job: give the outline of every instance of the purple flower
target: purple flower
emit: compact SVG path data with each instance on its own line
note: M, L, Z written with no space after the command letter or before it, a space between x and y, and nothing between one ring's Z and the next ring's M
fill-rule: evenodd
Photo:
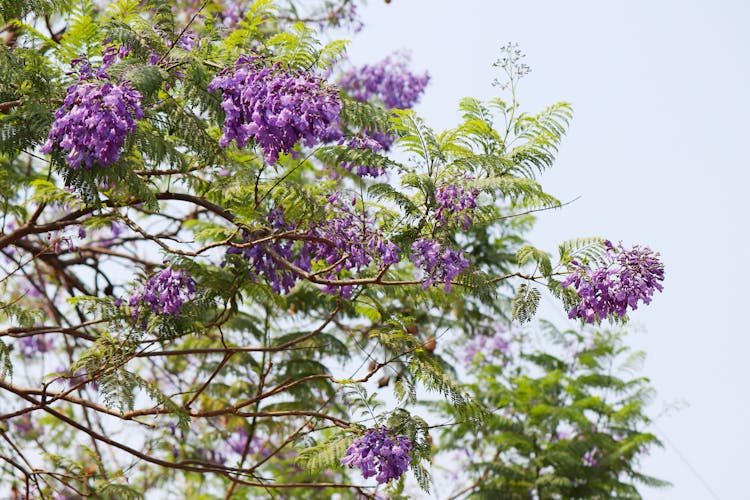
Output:
M584 465L594 468L598 466L598 458L599 452L598 448L594 447L593 449L586 452L582 458Z
M321 261L325 266L324 272L319 273L322 278L335 280L342 271L354 271L358 272L376 262L382 267L397 263L400 258L400 249L378 230L373 228L374 222L364 211L356 210L356 199L349 203L340 203L337 196L333 195L329 200L328 208L332 215L323 222L306 230L299 230L298 226L284 220L283 212L278 208L271 211L268 216L271 228L275 233L294 232L296 238L302 240L295 246L293 240L280 238L240 248L231 246L226 253L241 255L248 261L253 277L262 276L269 282L275 293L288 293L295 285L299 277L296 272L287 268L286 261L307 272L312 271L312 262ZM349 298L353 290L351 286L325 285L322 291ZM244 241L249 243L250 235L244 234Z
M322 81L310 75L283 71L278 64L272 67L261 66L258 58L242 56L236 62L234 68L225 70L216 75L208 87L209 91L221 90L223 94L222 108L226 115L220 146L226 147L232 140L236 140L237 146L242 149L250 138L262 147L267 163L274 164L281 153L291 153L295 145L300 141L309 147L321 142L327 142L339 139L341 135L339 116L341 105L336 88L325 86Z
M350 148L361 150L368 150L374 152L382 151L384 147L380 142L373 138L365 136L354 136L345 141L341 139L340 144L343 144ZM376 177L383 175L386 171L384 167L379 167L363 164L356 164L352 162L342 162L341 166L350 172L354 171L358 176L363 177L367 176Z
M192 299L195 295L195 282L187 270L175 270L170 266L149 279L143 290L130 298L129 305L134 308L132 315L136 319L139 315L141 306L144 302L154 314L178 316L185 301Z
M560 285L564 288L573 286L580 300L579 304L569 311L569 317L582 319L589 324L614 314L620 317L625 315L628 308L635 310L640 302L649 304L655 291L662 292L663 286L659 283L664 280L664 265L659 259L659 253L654 253L647 247L635 246L627 251L621 244L615 247L608 240L606 243L608 264L604 267L593 269L577 261L571 262L575 269Z
M104 48L102 55L102 63L100 68L97 73L97 77L100 78L109 79L109 75L105 71L113 64L122 61L130 54L131 50L130 46L122 45L118 47L111 44L111 40L105 40L105 43L109 43ZM83 66L87 69L90 69L90 65L88 65L88 61L85 61L86 66Z
M417 75L408 70L409 57L405 55L393 54L373 65L368 65L348 71L340 78L339 85L356 100L364 102L378 101L388 109L410 109L418 102L430 79L429 74ZM388 151L393 143L394 138L385 131L366 128L360 132L380 144L383 150Z
M40 150L44 153L50 153L53 149L68 150L67 161L71 168L78 169L83 163L87 169L91 169L95 162L102 166L107 166L118 160L126 137L135 131L136 127L135 119L143 118L144 114L141 105L141 95L126 82L121 84L81 81L69 87L63 105L55 112L55 118L47 140Z
M233 437L228 440L229 449L242 456L247 446L247 455L265 458L269 456L272 450L267 440L264 440L256 436L249 440L249 436L244 428L241 428Z
M230 247L225 254L238 254L248 261L251 272L251 276L255 281L259 275L269 281L274 292L280 294L286 294L294 287L298 279L297 275L286 267L272 255L275 254L288 262L292 262L305 271L309 271L311 267L309 257L304 248L298 259L294 258L293 241L280 239L243 247ZM271 230L275 232L284 232L294 230L295 226L285 221L282 210L277 208L268 212L268 219ZM250 243L249 233L243 232L243 242Z
M429 74L417 75L408 70L409 56L393 54L373 65L366 65L358 69L353 69L344 74L340 81L341 87L359 101L368 101L376 99L384 104L387 109L410 109L417 103L430 79Z
M39 353L45 353L54 348L54 338L46 339L44 335L33 335L35 336L22 337L19 342L20 344L20 353L26 358L32 358Z
M414 242L411 247L411 260L415 266L420 267L425 271L426 275L423 281L423 289L425 290L436 282L444 282L444 292L450 292L452 280L462 272L469 267L469 263L462 252L453 250L449 248L445 248L437 241L422 238Z
M503 334L505 331L499 328L494 336L481 334L474 337L467 345L464 351L463 361L467 365L481 361L487 363L492 363L496 357L501 357L503 366L507 363L510 353L510 342Z
M480 192L476 189L467 189L463 187L450 184L445 184L436 188L435 196L438 207L436 217L442 224L446 224L450 219L455 218L462 221L462 226L464 230L468 230L471 224L476 204L475 199Z
M333 216L311 231L316 240L311 242L311 254L314 260L323 260L329 269L323 277L331 279L335 278L339 272L346 270L359 272L376 261L381 267L399 263L401 249L390 241L377 229L373 228L375 222L365 211L356 209L356 198L349 203L340 202L336 193L329 198L329 209ZM324 286L323 291L327 293L339 293L346 298L350 298L352 290L351 286Z
M365 479L374 476L379 484L383 484L399 477L408 470L411 459L412 443L408 437L399 435L395 437L389 429L383 427L370 429L361 437L356 440L348 447L346 456L341 459L341 465L347 465L351 468L355 467L360 468Z
M41 435L44 433L44 426L39 426L35 427L31 417L31 413L26 413L11 420L11 423L16 433L27 439Z

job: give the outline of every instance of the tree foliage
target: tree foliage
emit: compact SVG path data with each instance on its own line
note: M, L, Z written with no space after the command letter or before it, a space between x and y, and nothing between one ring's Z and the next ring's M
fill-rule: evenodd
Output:
M524 240L535 212L561 206L538 179L551 166L573 112L569 103L557 103L537 113L522 112L515 91L526 70L514 45L506 46L498 65L504 73L507 100L462 100L456 127L436 132L412 109L388 109L383 95L356 96L341 78L346 42L320 43L316 30L358 26L354 1L274 2L119 0L112 2L41 0L0 3L5 38L0 50L0 480L0 494L17 498L225 498L266 497L303 498L409 496L412 478L426 492L445 452L469 449L465 494L490 497L586 498L611 492L637 498L634 482L661 484L637 470L638 457L658 442L646 429L647 380L612 373L613 363L627 353L618 335L599 329L554 334L571 346L566 356L554 354L551 344L534 351L524 335L511 339L513 357L482 355L461 367L460 345L497 337L498 324L531 327L543 291L548 290L569 310L582 300L562 280L577 266L601 264L608 251L604 239L586 238L563 243L556 258ZM374 428L408 446L410 474L377 486L340 462ZM399 102L415 102L427 81L398 66Z

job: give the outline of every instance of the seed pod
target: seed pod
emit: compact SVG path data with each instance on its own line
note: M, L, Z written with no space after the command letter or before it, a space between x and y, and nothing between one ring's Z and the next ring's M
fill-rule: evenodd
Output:
M380 388L388 386L390 380L390 376L388 375L384 375L378 382L378 387Z
M423 344L424 349L429 352L432 353L436 348L436 340L435 336L429 336L425 342Z
M374 372L377 368L378 364L375 360L371 360L368 366L368 368L370 372Z
M419 327L415 324L410 324L406 329L408 333L413 335L418 333L419 331Z

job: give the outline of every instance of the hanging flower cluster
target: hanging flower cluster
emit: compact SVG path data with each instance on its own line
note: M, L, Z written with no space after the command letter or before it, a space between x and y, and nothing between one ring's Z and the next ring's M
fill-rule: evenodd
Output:
M395 436L390 430L383 427L368 430L365 434L349 446L345 457L341 459L341 465L347 465L351 468L355 467L360 468L365 479L374 476L379 484L383 484L398 478L407 471L411 460L412 443L408 437L399 435Z
M560 285L565 288L573 285L581 302L569 311L569 317L582 319L589 324L615 314L620 317L625 315L628 307L635 310L640 302L649 304L655 291L662 292L663 286L659 283L664 280L664 266L657 253L652 252L648 247L635 246L631 249L626 249L620 244L616 247L606 240L608 266L592 269L576 260L571 263L576 269Z
M63 104L55 114L55 119L46 142L40 150L46 154L57 148L68 151L66 159L71 168L78 169L83 164L87 169L91 169L95 162L102 166L110 165L119 159L125 138L136 130L136 120L144 117L140 94L126 82L120 84L110 83L80 82L69 87Z
M101 67L95 72L90 62L83 58L72 59L71 63L74 68L79 65L80 81L68 87L66 97L62 105L57 111L47 140L40 150L47 155L55 149L67 151L66 159L70 168L77 169L83 164L89 170L96 163L101 166L110 165L119 159L126 137L135 131L137 126L135 120L144 118L144 113L141 104L142 96L129 82L113 83L106 71L110 65L123 59L129 54L130 48L123 46L118 48L108 44L103 51Z
M389 109L410 109L416 104L424 91L430 79L429 74L417 75L408 70L409 57L401 55L392 54L376 64L364 66L358 69L353 69L344 74L340 81L340 85L358 101L368 101L374 98L380 101Z
M443 288L446 293L450 292L452 280L469 267L469 262L465 257L463 253L443 246L438 242L430 239L421 238L414 242L411 247L411 260L415 266L420 267L425 271L426 275L423 281L422 287L425 290L436 282L441 282L445 284Z
M170 265L168 267L150 278L142 291L133 295L129 301L129 305L134 308L132 314L133 318L138 318L142 304L147 305L154 314L178 316L185 302L194 298L196 283L187 270L174 270Z
M19 342L20 346L20 351L23 356L30 359L36 357L37 354L41 353L45 353L53 349L55 345L54 338L48 338L44 335L35 335L20 338Z
M225 147L234 139L240 149L251 139L262 147L267 163L274 164L281 153L290 153L300 140L309 147L321 142L327 142L339 139L341 135L339 116L341 105L337 90L333 87L327 86L319 79L307 74L284 71L278 64L272 67L261 66L258 58L241 56L232 69L226 69L217 74L208 86L209 91L221 90L223 94L222 108L226 115L220 146Z
M478 189L467 189L464 187L451 184L447 184L437 187L435 194L438 207L436 214L436 218L443 224L447 223L448 219L458 217L462 222L462 226L464 230L468 230L472 222L474 211L477 205L475 200L479 193Z
M384 146L374 138L365 136L354 136L339 142L352 149L365 150L376 152L383 150ZM385 168L363 164L356 164L352 162L342 162L341 166L350 172L352 172L361 177L378 177L386 173Z
M429 74L417 75L408 70L409 57L403 55L394 54L373 65L366 65L360 68L351 69L340 78L339 85L355 99L362 102L377 101L389 109L410 109L418 102L430 79ZM394 138L387 131L364 128L361 133L380 144L383 150L388 151L394 142Z

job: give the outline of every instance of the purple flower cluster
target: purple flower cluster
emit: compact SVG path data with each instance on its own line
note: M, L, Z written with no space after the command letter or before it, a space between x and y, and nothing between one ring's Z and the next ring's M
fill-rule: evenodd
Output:
M141 306L144 302L154 314L178 316L185 302L195 297L195 282L187 270L174 270L170 265L167 268L150 278L142 291L133 295L129 301L129 305L134 308L132 314L134 319L139 316Z
M170 50L175 46L186 51L192 51L199 40L198 35L192 30L188 30L180 34L176 40L173 40L174 35L171 35L159 28L154 29L161 37L165 44ZM150 65L156 65L160 63L165 56L152 49L147 60ZM176 72L177 76L181 78L183 76L181 72Z
M471 225L473 217L473 213L476 208L476 203L475 199L479 194L478 189L469 189L451 184L445 184L437 188L435 193L438 209L436 213L436 217L441 223L446 224L449 219L460 216L464 230L468 230Z
M272 290L277 293L288 293L294 286L299 278L280 258L309 273L314 261L321 261L327 266L319 275L326 279L334 279L344 270L360 271L375 261L383 265L397 264L400 257L400 249L377 230L372 229L374 221L368 218L367 214L356 209L356 199L349 204L339 202L337 195L333 195L329 200L328 208L334 215L320 224L302 232L293 224L286 222L280 209L274 209L269 214L270 227L275 233L294 232L293 236L301 242L296 248L292 239L280 238L242 248L232 247L226 253L242 255L248 262L254 276L263 275L271 284ZM338 293L347 299L351 296L352 286L326 286L322 289L327 293Z
M365 136L353 136L345 141L343 140L339 142L350 148L362 150L369 150L373 152L377 152L384 149L384 145L374 138ZM342 162L341 166L350 172L354 171L358 176L363 177L369 176L372 177L377 177L385 174L385 168L368 165L356 164L352 162Z
M78 169L83 163L87 169L91 169L95 161L102 166L112 164L119 158L126 136L134 132L136 128L135 119L141 119L144 115L141 105L141 95L126 82L119 84L107 82L101 84L97 82L79 82L69 87L63 105L55 112L55 119L46 142L40 150L44 153L50 153L54 147L68 151L67 161L71 168Z
M293 253L293 240L276 239L271 241L245 247L232 247L227 250L226 254L235 254L243 256L249 263L254 281L260 275L270 282L272 289L275 293L288 293L295 285L298 277L295 273L285 267L275 259L269 250L285 260L293 263L304 270L309 271L311 267L309 258L306 251L302 253L301 258L295 259ZM284 219L282 210L277 208L269 211L268 218L271 229L276 232L289 231L295 229L294 225L287 223ZM245 233L243 238L246 243L250 241L249 234Z
M621 244L616 247L606 240L607 256L610 261L607 266L593 269L577 261L571 262L576 269L560 284L563 288L574 286L581 302L568 312L570 318L579 318L589 323L606 318L612 313L620 317L625 315L628 307L635 310L640 302L649 304L655 291L662 291L663 287L659 282L664 280L664 266L657 253L653 253L648 247L635 246L627 251Z
M425 290L436 282L440 282L444 283L444 292L450 292L452 280L462 272L469 267L469 263L462 252L454 250L450 248L444 248L438 241L422 238L413 243L411 247L411 260L415 266L420 267L425 271L426 275L423 281L423 289Z
M32 358L41 353L46 353L54 348L54 339L52 338L47 339L44 335L35 335L33 336L22 337L19 342L21 354L26 358Z
M321 80L307 74L286 72L278 65L271 67L259 66L259 58L242 56L237 61L233 69L226 69L216 75L208 87L209 91L221 90L223 94L222 108L226 115L220 146L225 147L234 139L241 149L251 138L262 147L267 162L274 165L280 153L290 153L299 141L310 147L320 142L327 142L339 139L342 135L339 118L341 103L336 89L325 85Z
M14 432L23 437L28 439L29 438L37 437L44 434L44 426L36 426L32 420L31 413L26 413L11 420L11 422Z
M368 431L348 447L346 456L341 459L341 465L347 465L351 468L355 467L360 468L365 479L374 476L379 484L383 484L398 478L408 470L411 460L412 442L407 436L393 436L392 432L384 427L367 430Z
M356 197L347 204L339 201L336 193L329 198L329 210L336 215L326 220L321 226L311 230L311 234L317 238L311 242L311 254L315 260L323 260L329 267L324 277L333 279L342 270L360 270L367 267L375 260L385 266L398 263L400 259L400 249L377 230L373 230L374 222L365 211L356 210ZM339 293L346 298L351 297L351 287L324 286L323 290L328 293Z
M430 79L429 74L417 75L409 71L408 67L409 57L394 54L373 65L366 65L358 69L353 69L344 74L340 81L340 86L359 101L368 101L374 98L382 102L389 109L410 109L417 103Z
M502 330L498 329L496 335L492 336L480 334L473 338L464 350L463 362L468 366L479 361L489 362L496 356L500 356L503 360L503 365L507 363L508 357L510 353L510 342L503 334Z
M594 448L588 451L583 455L582 460L583 464L589 467L595 468L599 465L598 456L600 455L599 450L596 446Z
M106 73L106 71L111 65L124 59L130 54L131 48L125 44L118 47L109 43L104 48L102 56L102 64L100 69L97 74L97 78L103 78L108 79L109 77ZM105 44L110 41L105 40Z
M241 428L233 437L228 440L228 447L235 453L242 455L244 454L247 447L247 455L265 458L271 454L272 448L268 440L255 436L251 440L249 437L245 429Z

